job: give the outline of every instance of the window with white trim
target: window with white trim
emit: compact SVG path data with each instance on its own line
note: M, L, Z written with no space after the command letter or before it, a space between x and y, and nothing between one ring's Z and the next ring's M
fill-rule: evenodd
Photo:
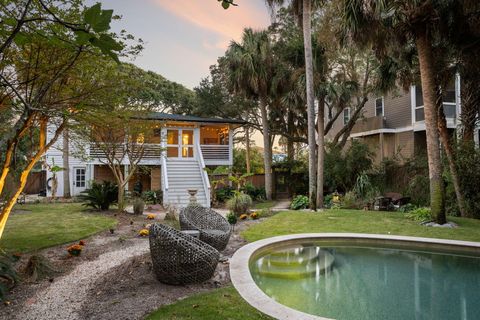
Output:
M375 115L378 116L384 116L384 98L382 97L375 99Z
M350 108L348 107L343 110L343 124L345 125L349 122L350 118Z

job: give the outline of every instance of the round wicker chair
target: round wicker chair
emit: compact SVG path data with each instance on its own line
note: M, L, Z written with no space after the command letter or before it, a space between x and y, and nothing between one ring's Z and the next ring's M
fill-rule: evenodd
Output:
M213 210L197 205L189 205L181 210L179 215L180 225L182 230L196 230L200 231L200 240L204 241L220 251L225 249L229 240L231 233L231 226L225 218Z
M150 250L154 271L158 280L163 283L175 285L179 285L202 282L210 279L213 275L219 260L220 255L218 251L206 243L163 224L154 223L150 228L149 233Z

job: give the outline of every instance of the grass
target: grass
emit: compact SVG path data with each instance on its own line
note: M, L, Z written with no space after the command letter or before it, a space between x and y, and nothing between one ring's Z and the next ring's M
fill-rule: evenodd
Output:
M0 241L0 248L8 251L17 252L27 252L70 242L84 238L101 231L113 227L116 223L115 219L97 214L86 212L84 207L80 204L76 203L53 203L49 204L34 204L18 205L14 208L20 213L12 213L7 222L3 237Z
M212 292L198 294L185 299L173 304L162 307L148 316L145 320L158 320L156 319L168 320L199 319L206 320L229 319L227 320L262 319L272 319L261 313L252 307L248 305L232 287L228 287L212 291Z
M314 213L298 211L288 211L279 213L261 223L252 226L242 233L243 237L250 242L273 236L300 233L343 232L399 235L458 240L475 241L480 241L480 220L452 217L447 219L458 224L459 228L436 228L423 226L416 222L409 220L401 213L352 210L327 210L320 213Z
M270 200L267 200L263 201L254 203L253 208L256 209L269 209L275 206L276 202L277 201Z

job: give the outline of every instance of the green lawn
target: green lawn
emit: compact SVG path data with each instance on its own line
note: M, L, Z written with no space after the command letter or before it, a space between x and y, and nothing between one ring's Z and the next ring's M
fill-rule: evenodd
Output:
M197 319L206 320L212 320L223 319L227 320L262 319L272 319L264 315L252 307L248 305L232 287L215 290L207 293L198 294L173 304L162 307L151 314L145 319L150 320L154 320L158 319L167 320Z
M288 211L279 213L261 223L254 225L242 233L245 239L250 242L269 237L297 233L343 232L401 235L473 241L480 241L480 220L451 217L447 218L460 226L454 229L426 227L419 225L419 223L406 219L402 213L390 212L383 212L352 210L327 210L319 213L296 211Z
M274 207L276 203L276 201L270 200L265 200L265 201L254 203L253 208L256 209L268 209Z
M70 242L84 238L103 230L108 229L116 224L116 220L112 218L87 212L81 204L75 203L62 204L58 203L53 204L34 204L18 205L14 208L23 212L19 213L12 213L8 219L4 234L0 242L0 248L10 251L17 252L26 252Z

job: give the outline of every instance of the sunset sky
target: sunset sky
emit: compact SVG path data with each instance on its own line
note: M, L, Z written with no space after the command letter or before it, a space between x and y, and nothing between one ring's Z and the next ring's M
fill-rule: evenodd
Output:
M201 79L209 74L209 66L215 63L218 57L223 55L231 40L240 40L243 28L248 27L259 29L268 26L270 22L270 16L263 0L237 0L238 6L225 10L221 6L216 0L101 0L103 9L114 9L114 13L121 15L123 19L112 24L113 30L118 31L124 29L135 36L141 38L145 41L145 49L142 53L133 63L145 69L154 71L173 81L183 84L190 88L197 86Z

